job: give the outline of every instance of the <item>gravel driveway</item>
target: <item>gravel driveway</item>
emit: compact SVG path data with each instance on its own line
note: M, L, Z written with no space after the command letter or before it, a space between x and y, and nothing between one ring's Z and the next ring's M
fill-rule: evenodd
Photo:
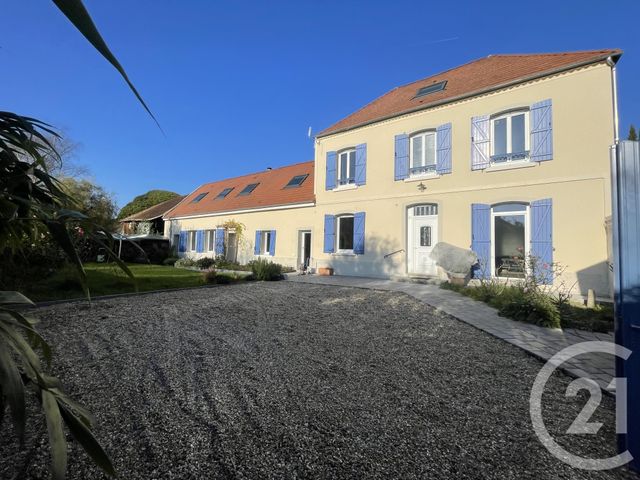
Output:
M97 435L110 453L122 479L277 478L507 478L520 479L627 478L625 471L589 472L574 470L548 454L532 432L528 413L530 387L542 363L517 349L456 320L436 313L422 303L402 294L285 282L245 284L98 301L90 308L81 304L65 304L38 310L43 333L56 346L55 365L68 390L97 415ZM570 379L559 374L550 380L545 397L545 417L548 428L570 451L604 458L614 454L614 404L606 397L593 419L606 423L597 436L563 435L584 404L586 397L565 399L564 392ZM46 437L32 424L28 444L34 457L25 478L48 478ZM12 478L25 457L15 452L14 439L5 421L0 439L0 478ZM68 467L72 480L102 477L76 446Z

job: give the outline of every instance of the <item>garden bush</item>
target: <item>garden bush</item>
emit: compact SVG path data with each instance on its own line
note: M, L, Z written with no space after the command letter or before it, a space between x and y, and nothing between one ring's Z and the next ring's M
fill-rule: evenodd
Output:
M283 279L282 269L282 265L263 259L259 259L248 263L251 267L253 277L259 281L274 281Z
M238 276L232 274L220 273L215 270L210 270L204 273L204 277L205 283L210 284L219 284L224 285L243 281L245 278Z
M179 267L191 267L195 266L196 262L195 260L185 257L178 259L174 264L174 266Z
M166 266L174 266L179 259L180 258L176 257L171 256L163 260L162 264Z
M215 259L211 257L204 257L199 259L195 262L195 266L199 268L204 270L209 269L214 266L216 266L216 259Z

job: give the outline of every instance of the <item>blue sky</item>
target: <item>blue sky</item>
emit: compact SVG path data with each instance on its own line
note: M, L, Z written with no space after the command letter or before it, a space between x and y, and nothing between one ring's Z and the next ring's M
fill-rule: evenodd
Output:
M103 35L158 118L167 136L160 132L113 69L92 48L48 0L4 3L0 51L3 73L0 77L0 109L40 118L62 129L81 146L77 161L89 167L96 181L115 194L120 205L153 187L187 193L204 182L312 159L314 146L307 136L308 126L319 131L392 88L489 54L620 48L626 50L619 65L621 129L625 136L630 123L640 124L640 44L637 33L640 4L637 0L587 1L537 1L534 7L509 0L478 2L388 1L294 1L284 2L184 0L84 1Z

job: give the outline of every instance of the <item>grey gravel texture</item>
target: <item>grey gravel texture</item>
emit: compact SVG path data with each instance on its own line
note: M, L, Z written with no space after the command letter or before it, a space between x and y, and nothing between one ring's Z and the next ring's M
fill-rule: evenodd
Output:
M43 308L33 312L43 320L40 329L56 348L55 369L71 393L97 416L96 434L111 455L122 479L282 478L581 479L638 478L625 471L591 472L575 470L552 457L534 436L529 419L529 390L542 364L519 349L442 314L403 294L348 288L279 282L245 284L97 301L91 306L75 303ZM564 392L571 379L558 372L547 385L544 414L549 429L569 451L603 458L615 454L614 400L605 397L592 420L605 422L598 436L563 435L586 401L586 396L565 399ZM48 478L47 439L38 421L29 423L28 451L32 458L24 478ZM5 420L0 437L0 479L12 478L23 466L26 454L18 452L12 431ZM70 479L103 478L76 444L68 466Z

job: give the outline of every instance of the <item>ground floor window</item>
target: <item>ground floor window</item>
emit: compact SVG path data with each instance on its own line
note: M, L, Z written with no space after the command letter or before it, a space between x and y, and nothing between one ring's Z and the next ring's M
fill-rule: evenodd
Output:
M354 215L345 215L337 218L337 227L338 249L340 251L353 251L354 245Z
M528 205L519 203L509 203L492 206L492 258L493 275L498 277L517 278L523 278L525 273L525 262L528 251L529 238L528 219Z
M206 244L205 248L207 252L214 252L215 250L215 230L206 230L205 233L205 238Z
M270 251L271 241L271 232L269 231L263 231L261 237L261 243L260 254L263 255L269 255Z
M188 251L196 251L196 231L189 231L188 234Z

